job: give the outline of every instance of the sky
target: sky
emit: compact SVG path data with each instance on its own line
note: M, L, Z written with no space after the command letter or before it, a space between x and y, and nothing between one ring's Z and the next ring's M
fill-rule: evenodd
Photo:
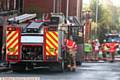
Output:
M119 6L120 6L120 0L110 0L112 1L114 5Z
M119 6L120 8L120 0L111 0L115 6ZM90 0L83 0L83 4L89 4L90 2Z
M83 4L89 4L90 2L90 0L83 0Z

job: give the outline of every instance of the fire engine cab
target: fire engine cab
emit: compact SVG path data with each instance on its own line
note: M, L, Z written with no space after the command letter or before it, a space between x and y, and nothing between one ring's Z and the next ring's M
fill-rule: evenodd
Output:
M44 21L34 21L32 22L24 28L23 29L20 27L16 25L8 25L6 31L6 58L7 62L9 62L13 71L22 71L28 69L33 69L34 67L38 67L45 66L50 68L50 70L55 70L62 71L64 70L66 65L67 65L67 61L65 59L65 55L63 55L63 51L64 52L62 48L64 44L64 35L65 37L64 31L61 30L62 24L65 24L64 21L65 20L63 15L59 16L52 16L50 22Z

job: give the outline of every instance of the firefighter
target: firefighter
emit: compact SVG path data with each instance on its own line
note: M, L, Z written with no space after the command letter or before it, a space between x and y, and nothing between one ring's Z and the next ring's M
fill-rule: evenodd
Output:
M109 48L110 46L109 51L110 53L112 58L111 61L112 62L114 62L115 54L117 46L114 40L113 39L111 44L110 42Z
M102 41L105 42L100 46L102 47L103 59L104 61L108 60L106 58L108 54L109 56L109 45L110 44L106 43L106 40Z
M67 53L68 63L68 67L70 70L71 71L75 71L76 67L76 58L77 46L75 42L73 40L65 39L65 41L67 49Z
M84 43L84 53L85 51L84 60L87 61L88 61L92 59L91 57L93 56L91 56L92 52L92 45L90 40L88 40L88 41Z
M98 39L95 40L94 51L94 57L97 62L98 59L98 54L99 52L100 44Z

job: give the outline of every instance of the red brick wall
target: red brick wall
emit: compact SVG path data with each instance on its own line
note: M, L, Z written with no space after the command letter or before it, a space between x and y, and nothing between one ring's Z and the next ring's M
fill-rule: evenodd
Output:
M62 3L61 8L61 12L63 12L66 16L66 4L67 0L62 0L61 5Z
M70 0L69 7L69 16L72 16L70 15L75 16L76 15L77 7L77 0Z
M31 7L36 8L36 7L39 8L40 11L46 13L52 12L53 6L53 0L24 0L23 4L24 2L24 9L23 9L25 12L29 10Z
M41 11L41 12L45 13L49 13L53 11L53 1L55 0L24 0L24 9L23 9L25 12L29 10L30 6L38 7ZM77 11L76 12L77 8L77 0L70 0L69 9L69 15L75 16ZM61 13L62 11L65 15L66 13L66 8L67 0L60 0L62 1L61 6Z

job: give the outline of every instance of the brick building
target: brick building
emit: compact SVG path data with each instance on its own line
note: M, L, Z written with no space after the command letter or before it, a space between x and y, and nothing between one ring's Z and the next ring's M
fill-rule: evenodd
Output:
M66 15L67 6L67 2L68 0L0 0L0 11L7 11L16 10L20 12L38 12L39 14L42 13L40 14L45 13L58 12L62 12ZM70 16L79 16L79 17L81 16L82 4L82 0L69 0L68 14Z
M15 11L16 12L20 11L21 12L23 7L23 3L22 0L0 0L0 15L5 15L3 14L7 15L5 14L9 15L11 13L12 15Z
M31 10L37 8L35 9L40 9L38 10L42 13L49 13L54 11L57 12L64 12L62 13L66 14L67 0L23 0L23 11L25 12L29 12ZM76 16L77 15L81 15L82 5L82 0L69 0L69 8L68 12L69 14L68 15ZM55 2L55 6L54 4Z

